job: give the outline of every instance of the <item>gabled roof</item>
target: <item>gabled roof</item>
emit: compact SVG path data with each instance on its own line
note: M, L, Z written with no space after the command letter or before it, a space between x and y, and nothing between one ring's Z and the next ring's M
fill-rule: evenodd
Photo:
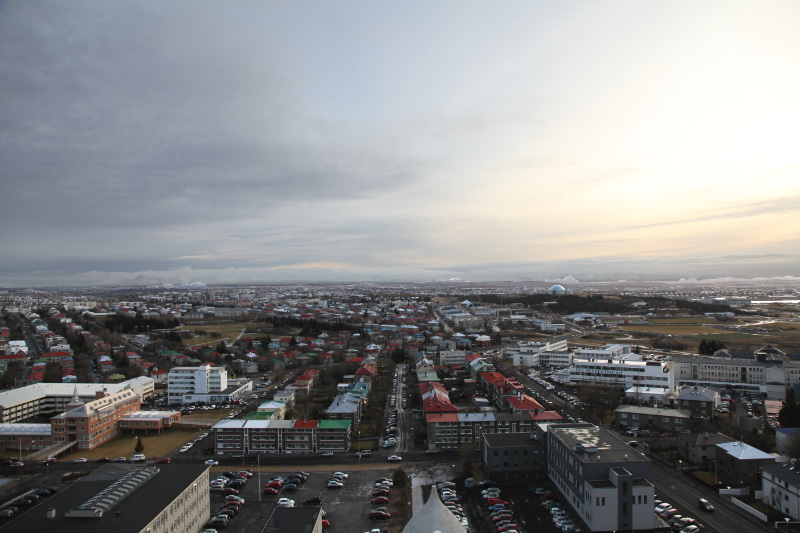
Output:
M543 410L543 406L538 402L532 398L526 395L521 395L515 396L508 397L508 402L515 410L520 411L526 411Z

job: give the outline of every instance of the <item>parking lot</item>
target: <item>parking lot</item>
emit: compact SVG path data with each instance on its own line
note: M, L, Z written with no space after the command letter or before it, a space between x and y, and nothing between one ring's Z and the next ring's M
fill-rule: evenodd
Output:
M295 506L302 506L304 501L313 497L320 497L332 530L353 533L360 533L377 527L384 528L388 522L384 520L370 520L368 516L370 511L380 505L370 505L375 481L380 477L392 478L393 468L372 470L341 470L349 476L344 482L344 487L335 489L326 487L329 477L337 470L311 472L306 470L310 475L305 483L301 484L296 492L262 495L259 503L259 487L258 473L252 477L238 495L244 498L246 502L242 509L229 523L225 530L235 532L260 531L276 507L279 498L286 497L295 501ZM261 472L261 490L267 486L268 480L275 476L287 477L293 472L304 470L301 466L295 470ZM226 496L217 492L211 492L211 514L223 505ZM216 467L210 477L214 480L222 471ZM394 510L390 504L389 513Z

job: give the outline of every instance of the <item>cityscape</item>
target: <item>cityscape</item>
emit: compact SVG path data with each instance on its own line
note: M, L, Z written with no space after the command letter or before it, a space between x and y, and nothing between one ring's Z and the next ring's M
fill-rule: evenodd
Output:
M74 533L577 533L581 532L762 533L800 530L800 152L800 3L794 1L548 2L541 1L269 2L190 0L163 2L2 0L0 9L0 530Z

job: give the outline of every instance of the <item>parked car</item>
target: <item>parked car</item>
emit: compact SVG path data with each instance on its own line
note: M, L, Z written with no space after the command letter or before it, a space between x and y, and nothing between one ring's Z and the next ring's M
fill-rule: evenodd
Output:
M321 497L317 496L315 497L307 498L303 503L303 505L321 505L322 501Z
M330 451L326 452L321 453L321 457L329 458L334 456L334 453Z
M271 487L266 487L262 492L263 495L276 495L280 492L276 489Z
M388 520L391 516L389 512L374 510L376 511L371 511L368 516L370 520Z

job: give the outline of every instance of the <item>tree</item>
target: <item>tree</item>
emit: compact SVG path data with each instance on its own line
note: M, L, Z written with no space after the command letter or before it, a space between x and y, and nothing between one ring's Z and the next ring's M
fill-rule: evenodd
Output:
M778 421L781 428L793 428L800 427L800 406L796 403L793 391L790 388L787 392L787 396L783 406L778 415Z
M725 349L725 345L723 342L716 340L705 340L705 339L700 342L698 349L698 353L702 355L713 355L717 351L721 349Z
M144 443L142 438L137 438L137 442L135 448L135 453L140 454L144 451L145 447Z
M796 433L788 436L785 441L783 445L784 450L786 454L790 457L795 459L800 458L800 433Z

